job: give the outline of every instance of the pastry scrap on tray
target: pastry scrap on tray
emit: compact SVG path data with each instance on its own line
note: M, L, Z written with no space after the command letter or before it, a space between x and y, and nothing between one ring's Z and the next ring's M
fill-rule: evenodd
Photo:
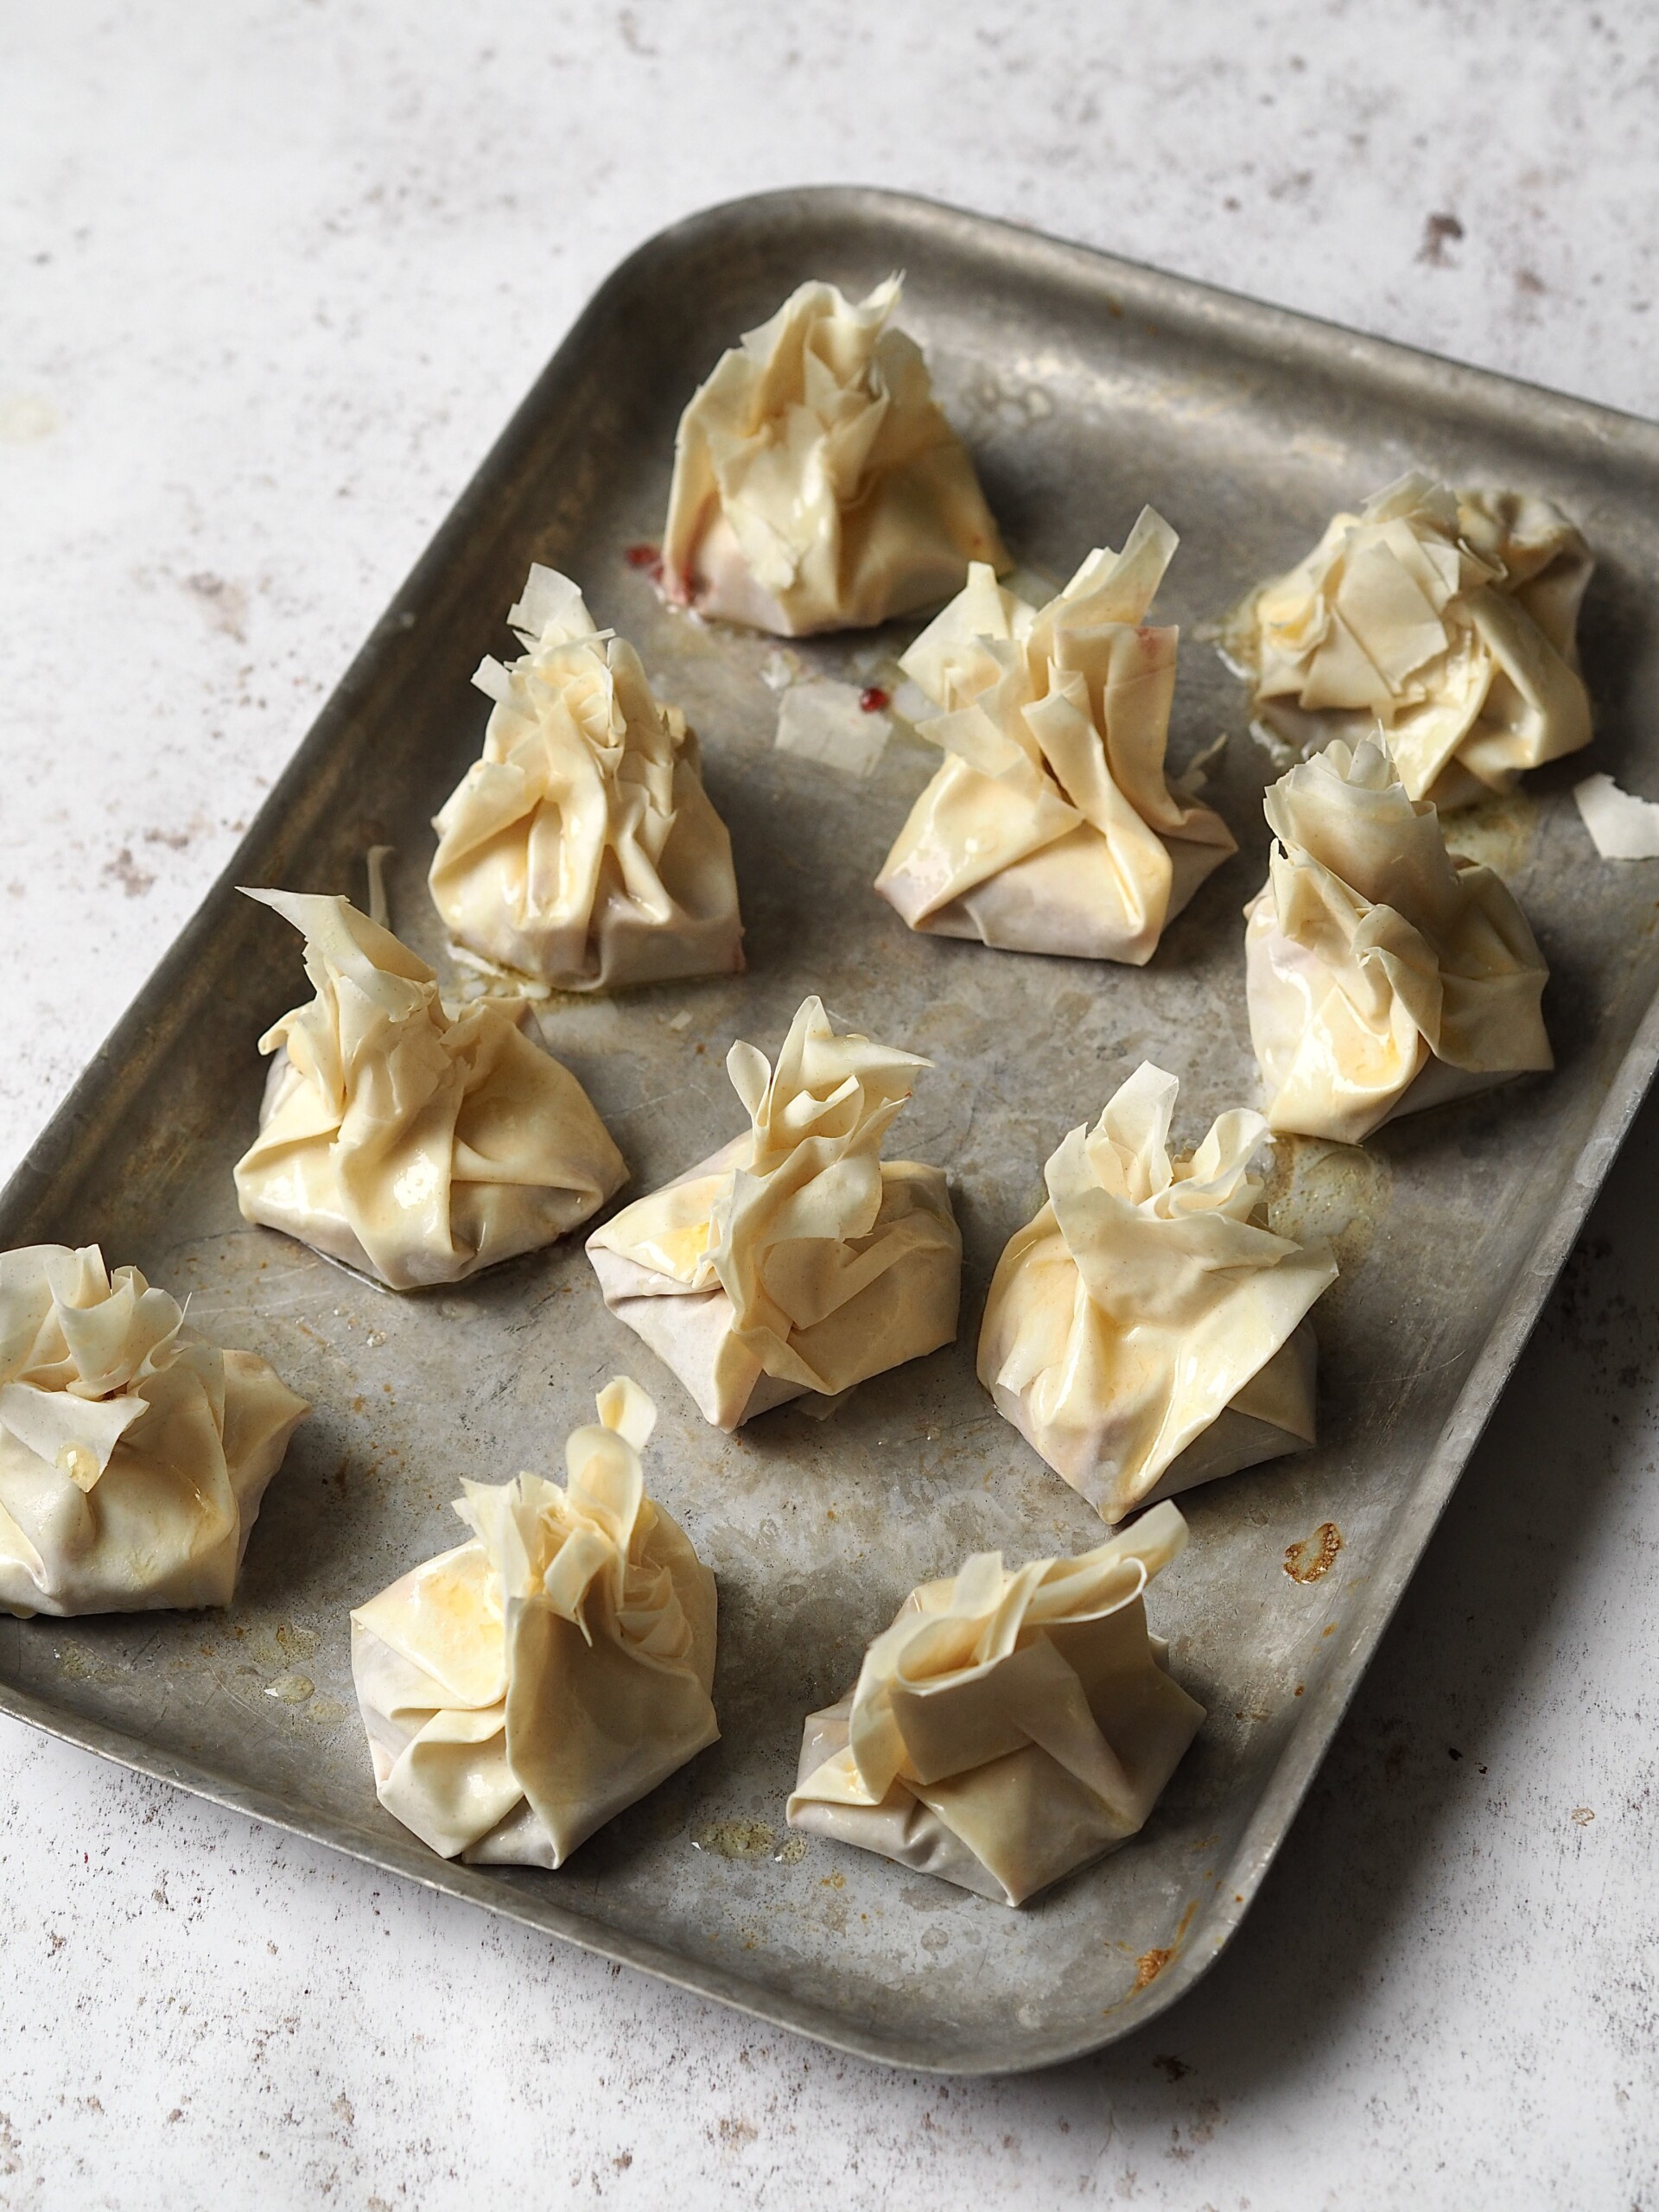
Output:
M655 1407L637 1384L619 1376L598 1397L599 1421L568 1439L566 1487L530 1472L500 1487L466 1482L454 1510L474 1533L471 1540L417 1567L352 1614L352 1664L380 1802L435 1853L474 1863L558 1867L597 1828L657 1786L720 1735L711 1697L718 1609L714 1578L677 1522L645 1494L639 1455L655 1425Z
M1550 501L1535 494L1452 489L1414 470L1375 496L1358 513L1338 513L1313 551L1287 573L1259 586L1232 619L1227 648L1250 677L1257 715L1273 733L1301 750L1338 736L1357 741L1380 725L1408 796L1455 807L1510 787L1518 773L1586 746L1592 736L1589 700L1580 671L1576 637L1579 608L1594 563L1581 533Z
M180 1303L130 1265L108 1270L99 1249L40 1245L0 1253L0 1610L21 1617L228 1605L263 1496L308 1406L257 1355L214 1346L186 1324Z
M954 1341L963 1253L943 1169L880 1157L883 1141L925 1060L836 1029L816 996L799 1007L772 1069L755 1046L738 1042L727 1058L729 1077L751 1118L751 1128L663 1189L626 1207L589 1237L587 1247L607 1303L679 1376L707 1420L727 1431L785 1401L833 1399L868 1377Z
M1161 1504L1092 1552L1007 1569L997 1553L973 1556L954 1578L919 1586L866 1654L855 1688L836 1706L808 1716L788 1818L791 1827L865 1849L1014 1907L1140 1831L1205 1718L1205 1710L1170 1675L1164 1644L1148 1634L1143 1591L1185 1547L1187 1525L1173 1504Z
M893 323L902 285L891 276L855 306L832 283L804 283L766 323L727 353L687 406L679 426L663 551L665 594L700 613L787 637L869 626L936 604L960 588L970 561L1010 565L967 451L937 403L922 350Z
M397 938L340 897L256 889L247 894L277 912L305 937L305 967L316 996L278 1021L260 1041L273 1058L255 1142L235 1167L241 1212L398 1290L450 1281L553 1241L589 1217L626 1179L626 1164L575 1077L521 1033L506 1011L486 1000L447 1013L433 971Z
M1381 742L1336 742L1268 788L1263 805L1276 841L1268 883L1246 910L1247 992L1250 1026L1273 1129L1358 1143L1390 1118L1494 1086L1518 1073L1554 1065L1539 1003L1548 970L1516 899L1494 869L1447 852L1434 805L1409 796Z
M1150 1502L1313 1443L1316 1347L1308 1313L1338 1272L1323 1240L1303 1247L1268 1230L1262 1217L1262 1184L1247 1168L1268 1128L1260 1114L1236 1109L1222 1115L1194 1153L1172 1156L1168 1139L1179 1087L1175 1077L1144 1063L1111 1097L1093 1130L1072 1129L1046 1165L1048 1202L1006 1247L993 1279L978 1343L978 1376L999 1408L1037 1452L1112 1523Z
M678 709L657 701L635 650L611 632L596 630L578 587L555 570L536 564L508 620L525 651L508 666L486 658L474 680L494 702L480 759L435 817L440 842L429 876L432 897L456 944L486 963L532 981L574 992L741 970L741 931L728 834L703 789L697 740Z
M874 887L912 928L1010 950L1145 964L1166 925L1236 846L1218 814L1167 782L1164 762L1176 671L1178 631L1147 626L1147 613L1179 541L1150 508L1143 511L1122 552L1095 550L1061 593L1039 610L998 585L990 567L976 565L963 590L911 646L899 664L941 711L918 728L947 756L901 830Z

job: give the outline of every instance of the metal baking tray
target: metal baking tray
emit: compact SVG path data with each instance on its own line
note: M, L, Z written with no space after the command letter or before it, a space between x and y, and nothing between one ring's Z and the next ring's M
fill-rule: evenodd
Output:
M1334 1236L1344 1272L1320 1307L1320 1446L1184 1497L1194 1541L1153 1595L1153 1618L1210 1718L1142 1837L1020 1914L782 1825L804 1713L837 1695L907 1589L987 1548L1019 1560L1099 1541L1101 1523L995 1413L973 1377L973 1338L995 1257L1038 1202L1044 1157L1145 1056L1181 1075L1180 1135L1257 1094L1243 1009L1241 908L1265 873L1264 758L1237 684L1196 630L1314 540L1328 516L1418 461L1453 479L1540 488L1579 518L1599 556L1582 639L1600 730L1592 763L1659 792L1659 429L935 204L838 188L739 200L664 232L613 274L569 335L340 685L220 881L0 1198L0 1243L94 1240L190 1299L195 1323L269 1359L316 1404L268 1496L229 1611L0 1624L0 1709L116 1760L846 2050L916 2068L984 2073L1034 2068L1114 2041L1176 1999L1217 1955L1249 1907L1631 1118L1659 1053L1656 870L1596 860L1569 798L1580 757L1460 821L1457 837L1508 875L1546 949L1557 1072L1391 1127L1361 1151L1292 1141L1275 1171L1274 1225ZM433 813L475 752L488 706L467 683L479 656L509 645L503 620L534 557L568 569L702 733L711 793L732 830L747 932L747 976L549 1006L547 1039L586 1084L646 1191L742 1126L721 1060L735 1036L772 1048L808 989L859 1027L932 1058L889 1148L950 1167L968 1251L960 1343L866 1385L826 1423L784 1408L726 1438L602 1306L578 1238L444 1293L391 1296L238 1217L230 1168L255 1129L264 1026L304 995L296 938L232 891L237 881L361 892L366 848L390 843L393 923L441 967L445 955L423 884ZM775 751L768 642L668 613L626 550L659 535L677 411L721 351L809 275L860 290L896 267L908 272L905 309L1017 553L1059 577L1154 501L1183 537L1158 611L1185 626L1171 759L1234 732L1209 788L1242 843L1141 969L1008 955L908 933L869 885L934 756L901 733L867 781ZM447 1508L461 1481L557 1465L564 1435L619 1369L639 1376L662 1408L647 1476L720 1577L719 1745L550 1873L445 1865L378 1808L351 1689L347 1608L461 1534ZM869 638L798 647L810 667L862 681Z

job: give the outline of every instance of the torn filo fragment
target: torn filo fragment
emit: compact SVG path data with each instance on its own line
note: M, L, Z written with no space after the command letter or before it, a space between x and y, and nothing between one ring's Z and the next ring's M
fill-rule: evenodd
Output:
M1045 1166L1047 1203L1007 1245L993 1278L978 1343L977 1374L998 1408L1041 1456L1112 1523L1151 1502L1314 1443L1316 1346L1308 1313L1338 1271L1325 1240L1301 1246L1266 1227L1261 1182L1247 1168L1268 1128L1259 1113L1226 1111L1192 1154L1172 1155L1169 1135L1179 1087L1177 1078L1144 1062L1109 1099L1093 1130L1071 1130Z
M937 402L922 349L893 324L902 280L891 276L855 306L833 283L804 283L771 318L727 353L687 405L679 425L663 552L666 595L701 613L787 637L872 625L935 604L960 588L970 561L1010 565L967 451Z
M955 1577L918 1586L866 1654L855 1688L835 1706L808 1717L787 1820L791 1827L855 1846L1014 1907L1139 1832L1205 1719L1205 1710L1171 1676L1165 1643L1148 1634L1143 1591L1185 1546L1187 1527L1177 1507L1163 1503L1093 1551L1008 1569L996 1553L972 1556Z
M274 1058L261 1109L259 1135L234 1170L241 1212L398 1290L449 1281L552 1241L588 1218L626 1180L626 1166L575 1076L521 1033L508 1014L486 999L448 1014L432 969L399 940L340 897L254 889L246 894L277 912L305 937L305 967L316 996L276 1023L259 1043Z
M1145 620L1179 540L1150 508L1143 510L1121 554L1095 550L1061 593L1039 610L998 584L989 567L975 566L965 588L904 655L899 666L943 711L917 728L947 757L913 807L874 884L912 928L1006 949L1144 964L1165 927L1236 846L1217 813L1167 782L1165 758L1179 633Z
M1581 819L1599 856L1605 859L1624 861L1659 858L1659 804L1622 790L1607 773L1598 773L1585 779L1573 787L1573 795Z
M1300 752L1338 736L1354 741L1381 726L1408 796L1455 807L1511 787L1518 773L1586 746L1592 734L1589 700L1579 668L1576 620L1594 562L1582 534L1551 501L1533 493L1452 489L1414 470L1376 495L1358 512L1335 515L1318 545L1290 570L1258 586L1230 621L1225 649L1249 677L1260 721Z
M435 820L440 840L429 877L433 900L457 944L505 970L574 992L742 970L741 931L729 836L703 787L697 741L679 709L656 700L636 651L613 632L596 630L579 588L564 575L537 563L507 619L525 651L509 665L486 657L473 680L494 701L481 753Z
M419 1566L352 1614L352 1666L380 1804L436 1853L470 1862L557 1867L595 1830L660 1783L720 1735L710 1694L716 1653L715 1582L677 1522L645 1493L639 1455L655 1425L655 1407L636 1383L618 1376L598 1396L599 1423L577 1428L567 1441L567 1486L527 1471L504 1486L467 1482L454 1510L474 1533L470 1541Z
M587 1246L607 1304L678 1375L709 1421L727 1431L785 1401L832 1399L868 1378L955 1340L963 1250L943 1169L914 1162L883 1160L881 1145L925 1060L836 1030L816 995L798 1010L773 1070L754 1046L739 1041L728 1055L728 1072L751 1118L750 1129L660 1190L628 1205L589 1236Z
M1554 1066L1539 1001L1549 972L1516 898L1493 869L1447 851L1434 805L1409 797L1381 741L1364 741L1351 751L1339 740L1268 788L1263 805L1275 839L1268 884L1246 909L1247 996L1251 1033L1266 1092L1271 1128L1358 1144L1389 1119L1494 1086L1521 1072Z
M0 1609L19 1617L227 1605L264 1494L308 1406L256 1354L216 1347L188 1325L180 1303L130 1265L109 1270L99 1249L40 1245L0 1253Z

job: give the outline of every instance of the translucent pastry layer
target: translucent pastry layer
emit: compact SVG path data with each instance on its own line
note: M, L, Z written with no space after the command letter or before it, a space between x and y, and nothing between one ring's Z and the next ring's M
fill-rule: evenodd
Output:
M868 626L934 604L960 588L971 560L1005 569L1009 562L965 448L937 403L921 349L892 323L902 286L892 276L855 306L831 283L803 283L771 319L726 353L687 406L679 427L664 547L664 590L700 612L785 636Z
M1447 852L1433 804L1409 798L1381 742L1363 742L1352 751L1339 741L1270 786L1263 804L1276 839L1267 885L1246 910L1247 991L1250 1025L1273 1128L1357 1143L1391 1117L1492 1086L1517 1073L1554 1065L1539 1003L1548 971L1518 904L1495 871Z
M918 728L944 749L947 759L914 805L874 887L912 928L1009 949L1144 964L1166 925L1236 847L1217 813L1166 782L1165 758L1179 632L1146 626L1146 615L1178 542L1166 523L1145 509L1121 555L1096 550L1058 595L1039 610L998 585L989 567L976 566L964 589L910 648L900 665L943 712Z
M1338 1272L1324 1241L1303 1247L1272 1233L1261 1220L1262 1183L1246 1170L1268 1128L1260 1115L1235 1109L1220 1116L1195 1153L1172 1157L1168 1140L1179 1087L1176 1078L1144 1062L1111 1098L1093 1130L1072 1129L1046 1164L1048 1203L1007 1244L994 1275L980 1336L976 1371L1001 1414L1111 1523L1148 1502L1312 1444L1315 1437L1313 1331L1305 1317Z
M275 1056L261 1109L259 1135L234 1171L240 1210L246 1219L280 1230L397 1289L452 1281L561 1236L591 1215L626 1179L626 1165L575 1077L520 1033L507 1013L486 1000L446 1014L433 971L396 938L340 897L251 891L305 935L305 967L317 995L269 1030L260 1049Z
M556 1868L597 1828L658 1784L720 1735L710 1694L716 1650L716 1592L713 1577L676 1521L645 1494L639 1455L655 1425L655 1407L638 1385L619 1376L597 1398L600 1421L569 1436L566 1488L530 1472L499 1488L467 1482L454 1510L474 1532L473 1540L418 1567L352 1614L353 1669L381 1804L442 1857Z
M1185 1545L1187 1528L1177 1508L1164 1503L1093 1552L1007 1570L996 1553L971 1557L954 1579L919 1586L867 1653L855 1689L834 1707L807 1718L789 1825L880 1854L1014 1907L1140 1831L1205 1715L1167 1672L1166 1647L1147 1634L1143 1590Z
M626 1207L589 1237L587 1247L607 1302L679 1376L709 1421L728 1431L769 1408L805 1395L832 1398L874 1375L952 1342L957 1330L962 1247L942 1169L881 1159L882 1142L925 1060L835 1030L816 996L799 1007L773 1070L753 1045L734 1044L726 1064L752 1128L664 1188Z
M742 969L741 931L728 834L702 788L697 741L677 709L657 702L635 651L613 632L596 631L577 586L554 570L532 565L523 597L507 616L525 650L510 666L486 658L474 680L494 701L482 753L435 820L440 840L429 879L434 902L456 942L491 963L566 989L586 990Z
M1258 587L1231 621L1227 647L1249 676L1261 719L1300 750L1341 736L1355 741L1381 725L1408 796L1452 807L1511 786L1518 773L1586 745L1591 734L1590 703L1579 670L1576 631L1579 607L1594 563L1582 535L1548 499L1513 492L1454 491L1413 471L1353 512L1337 514L1317 547L1290 571Z
M257 1356L214 1347L186 1325L180 1304L132 1266L107 1270L99 1249L40 1245L0 1254L0 1608L19 1617L228 1605L264 1493L308 1407Z

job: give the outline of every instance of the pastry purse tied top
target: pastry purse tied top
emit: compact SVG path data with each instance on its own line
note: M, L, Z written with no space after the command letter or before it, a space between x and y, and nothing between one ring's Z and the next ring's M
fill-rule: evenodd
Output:
M420 1566L352 1614L353 1669L381 1804L442 1857L556 1868L598 1827L654 1788L720 1734L710 1696L715 1657L716 1597L714 1579L675 1520L645 1495L639 1455L655 1422L654 1407L639 1386L618 1377L598 1396L599 1424L577 1429L567 1442L568 1487L526 1472L503 1487L467 1483L454 1510L474 1533L471 1541Z
M952 1342L956 1334L962 1247L941 1168L880 1158L883 1140L925 1061L855 1034L838 1034L816 996L798 1009L773 1070L753 1046L738 1042L727 1058L729 1076L752 1119L750 1130L663 1189L627 1206L589 1237L587 1247L607 1305L680 1376L708 1420L728 1431L767 1408L804 1395L832 1399L868 1377Z
M0 1253L0 1609L19 1617L228 1605L264 1491L308 1406L256 1355L213 1346L186 1325L180 1304L130 1266L107 1270L99 1249L42 1245Z
M271 1027L260 1049L276 1054L262 1106L258 1137L234 1170L244 1217L276 1228L398 1290L451 1281L550 1242L588 1217L626 1179L626 1166L575 1076L528 1039L497 1003L478 1000L452 1016L442 1004L435 973L399 940L338 897L256 890L247 894L274 908L306 937L305 967L317 995Z
M679 425L663 552L666 594L699 612L785 636L870 626L937 603L960 588L970 561L1010 565L966 450L936 401L921 348L892 324L902 284L891 276L855 306L831 283L804 283L765 324L726 353L687 406Z
M914 805L874 886L913 930L979 940L995 948L1144 964L1168 922L1236 847L1218 814L1168 784L1164 764L1179 633L1145 623L1154 594L1179 541L1168 525L1146 508L1122 552L1094 551L1062 592L1039 610L998 585L989 567L975 566L966 587L903 656L900 666L942 711L917 727L947 758Z
M1338 513L1318 545L1294 569L1259 587L1229 624L1228 651L1252 681L1256 712L1273 732L1302 749L1340 735L1352 743L1380 727L1409 798L1455 807L1511 786L1519 772L1586 746L1592 735L1589 699L1579 668L1575 626L1593 563L1583 536L1550 501L1533 494L1452 490L1414 471L1374 497L1359 512Z
M787 1804L790 1826L881 1854L1012 1907L1138 1833L1205 1718L1204 1709L1172 1679L1163 1643L1147 1634L1144 1588L1185 1547L1187 1526L1174 1505L1161 1504L1119 1536L1076 1558L1044 1560L1009 1571L996 1553L973 1556L954 1578L923 1585L910 1594L892 1625L869 1646L853 1693L806 1720L797 1786Z
M680 711L655 699L636 652L613 632L596 630L577 586L554 570L537 565L507 619L526 650L509 666L486 657L473 680L494 701L482 753L435 819L440 841L429 877L433 899L457 945L486 963L560 988L582 991L742 969L741 931L728 834L703 789L697 741Z
M1548 971L1516 898L1494 870L1447 852L1433 804L1409 798L1381 743L1364 741L1352 752L1338 740L1268 789L1263 805L1276 839L1268 883L1246 911L1247 995L1250 1025L1273 1128L1357 1144L1386 1121L1554 1065L1539 1003Z
M1271 1232L1259 1219L1262 1185L1246 1170L1268 1128L1258 1113L1224 1112L1192 1154L1172 1157L1168 1138L1179 1086L1175 1077L1144 1063L1110 1099L1093 1130L1072 1129L1046 1164L1048 1203L1007 1246L993 1278L977 1349L978 1376L1004 1416L1111 1523L1149 1502L1313 1443L1315 1343L1306 1314L1338 1272L1328 1243L1300 1245Z

